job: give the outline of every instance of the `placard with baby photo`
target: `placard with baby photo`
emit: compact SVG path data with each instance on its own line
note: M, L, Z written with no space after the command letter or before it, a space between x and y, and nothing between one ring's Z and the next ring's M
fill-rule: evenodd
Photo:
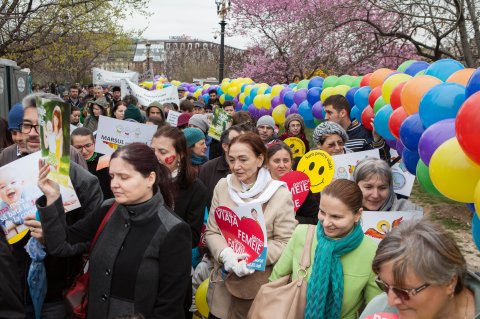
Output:
M0 225L4 232L9 243L12 244L22 239L28 232L28 228L23 225L24 217L28 215L36 214L37 210L35 203L36 199L43 195L37 185L39 171L38 164L41 155L41 151L21 158L11 163L0 168ZM69 177L68 176L67 187L60 184L60 190L65 210L67 212L80 207L80 203Z

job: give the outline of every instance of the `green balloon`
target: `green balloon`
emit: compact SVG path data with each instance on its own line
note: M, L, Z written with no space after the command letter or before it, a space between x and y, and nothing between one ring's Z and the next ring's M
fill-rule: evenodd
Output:
M397 68L398 73L399 72L405 72L406 68L412 64L413 63L417 61L415 60L408 60L404 62Z
M338 85L338 80L340 79L336 76L328 76L328 77L324 79L323 86L322 88L324 89L330 87L334 87Z
M381 96L379 97L378 97L374 104L374 114L375 114L382 108L387 104L383 97Z
M364 76L355 76L357 77L353 77L355 78L353 79L351 87L360 87L360 83L363 77Z
M339 77L337 85L346 85L350 87L352 86L353 80L354 80L352 76L348 75L343 75Z
M299 81L297 85L297 88L300 89L304 88L308 88L309 80L304 79L304 80Z
M415 74L415 76L424 75L426 70L427 69L423 70L422 70Z
M424 162L420 159L417 164L416 170L416 174L418 181L420 185L427 193L438 196L443 196L435 187L433 184L429 175L429 169Z
M323 120L319 120L321 119L314 118L314 122L316 126L317 126L323 122L325 121Z

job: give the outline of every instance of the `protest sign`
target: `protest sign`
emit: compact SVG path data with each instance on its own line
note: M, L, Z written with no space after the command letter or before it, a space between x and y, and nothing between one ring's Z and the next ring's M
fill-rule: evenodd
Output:
M327 152L319 150L313 150L304 155L300 160L297 167L297 171L303 172L309 177L310 181L310 188L313 193L318 193L322 191L324 187L331 183L334 173L334 164L333 160Z
M157 129L157 125L151 125L121 120L116 119L104 116L100 116L99 121L95 144L95 152L109 155L113 153L118 147L136 142L144 143L150 145L153 136Z
M414 182L416 177L408 172L403 161L399 161L391 167L394 191L396 193L405 196L410 197L413 187ZM399 155L395 150L391 150L392 161Z
M382 240L386 235L387 233L391 231L402 222L406 220L415 219L419 219L423 218L423 211L363 211L361 220L362 228L365 234L374 240L378 242Z
M246 258L247 268L264 271L265 270L267 253L267 239L265 223L263 212L261 204L247 204L231 209L224 206L217 206L214 212L216 221L219 228L229 247L231 247L235 253L242 254L248 254L248 257Z
M368 316L364 319L399 319L399 317L397 314L391 313L375 313L373 314Z
M24 217L28 215L35 214L37 210L35 203L37 198L43 195L37 185L39 172L38 163L41 156L41 151L36 153L23 157L15 161L0 168L0 225L4 232L9 243L12 244L22 239L28 232L28 228L23 225ZM67 212L81 206L70 180L68 180L68 186L66 187L60 184L60 190L65 210Z
M122 79L121 84L121 88L122 98L126 95L130 94L136 97L140 104L147 106L156 101L162 104L167 103L174 103L178 105L180 104L177 88L176 86L170 86L166 88L157 90L147 90L130 81L126 79Z
M305 154L306 148L305 144L300 138L294 137L289 137L284 140L284 143L288 145L290 148L292 152L294 158L303 156Z
M126 73L118 72L113 72L105 70L98 68L92 68L93 78L93 85L108 85L121 86L121 79L126 79L131 81L134 83L138 83L138 72L124 72Z
M166 121L168 123L172 126L175 127L177 127L178 119L181 113L179 112L174 111L170 110L168 113L168 115Z
M224 131L230 127L232 122L232 117L227 113L220 107L216 107L218 108L215 108L214 114L211 126L209 127L208 134L211 137L217 140L220 140L221 135L223 131Z
M66 103L45 98L37 97L36 102L39 118L38 123L40 126L40 133L41 155L47 162L50 166L50 172L48 178L64 186L68 186L69 177L70 161L70 105Z
M283 181L287 184L288 188L292 194L292 198L294 203L294 211L296 212L304 202L309 192L310 188L310 179L305 173L297 171L291 171L282 176L281 181Z
M339 179L351 179L354 170L357 164L362 160L366 158L380 158L379 151L377 150L367 150L369 151L356 152L352 153L348 153L340 155L336 155L332 156L332 158L335 164L335 169L334 178Z

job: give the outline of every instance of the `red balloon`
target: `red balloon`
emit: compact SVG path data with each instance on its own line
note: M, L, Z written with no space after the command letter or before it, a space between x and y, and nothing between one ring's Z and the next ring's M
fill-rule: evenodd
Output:
M362 87L364 86L368 86L370 82L370 79L372 75L372 73L367 73L369 74L364 75L360 82L360 86Z
M400 138L399 132L401 124L402 124L405 119L409 116L405 111L403 107L399 107L393 111L388 122L388 126L390 131L395 138L399 140Z
M393 111L394 110L398 109L401 105L401 92L403 88L406 83L404 82L396 86L392 92L392 93L390 97L390 103L392 107Z
M363 126L367 129L371 131L373 130L372 123L372 122L374 115L374 111L372 107L371 106L367 106L363 111L361 115L361 118Z
M376 99L377 100L381 95L382 97L381 86L377 87L376 87L373 89L371 91L368 98L369 104L369 105L373 107L375 103Z
M467 156L477 164L480 164L480 93L479 91L468 98L461 107L457 115L455 126L457 139L462 149Z

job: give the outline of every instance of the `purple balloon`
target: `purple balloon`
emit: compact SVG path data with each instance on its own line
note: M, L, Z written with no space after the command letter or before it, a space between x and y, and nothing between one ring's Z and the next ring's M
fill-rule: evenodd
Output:
M385 141L387 145L391 148L396 150L396 148L397 140L390 140L386 139Z
M317 101L312 107L312 113L315 118L319 120L323 120L323 115L322 111L323 109L323 105L321 101Z
M252 115L254 115L256 110L256 107L252 104L248 106L248 112Z
M437 148L446 141L455 136L455 119L445 119L434 124L427 128L422 135L419 141L418 148L420 156L425 165L429 166L430 159Z
M294 96L294 100L295 104L299 105L304 101L306 100L308 92L308 89L307 89L303 88L305 89L300 89L295 92Z
M281 100L279 96L276 96L272 98L271 103L272 108L274 108L279 105L282 104Z
M288 114L298 114L298 106L297 104L293 104L290 109L290 113Z
M261 117L265 115L269 115L269 114L268 110L263 107L259 110L259 117Z
M286 112L285 113L285 117L288 117L290 115L291 109L287 108Z
M401 155L402 154L404 149L405 149L405 147L401 141L402 140L397 140L396 143L396 147L397 153Z
M281 101L283 101L284 97L287 92L292 91L291 88L287 87L283 88L285 89L282 89L279 95Z

